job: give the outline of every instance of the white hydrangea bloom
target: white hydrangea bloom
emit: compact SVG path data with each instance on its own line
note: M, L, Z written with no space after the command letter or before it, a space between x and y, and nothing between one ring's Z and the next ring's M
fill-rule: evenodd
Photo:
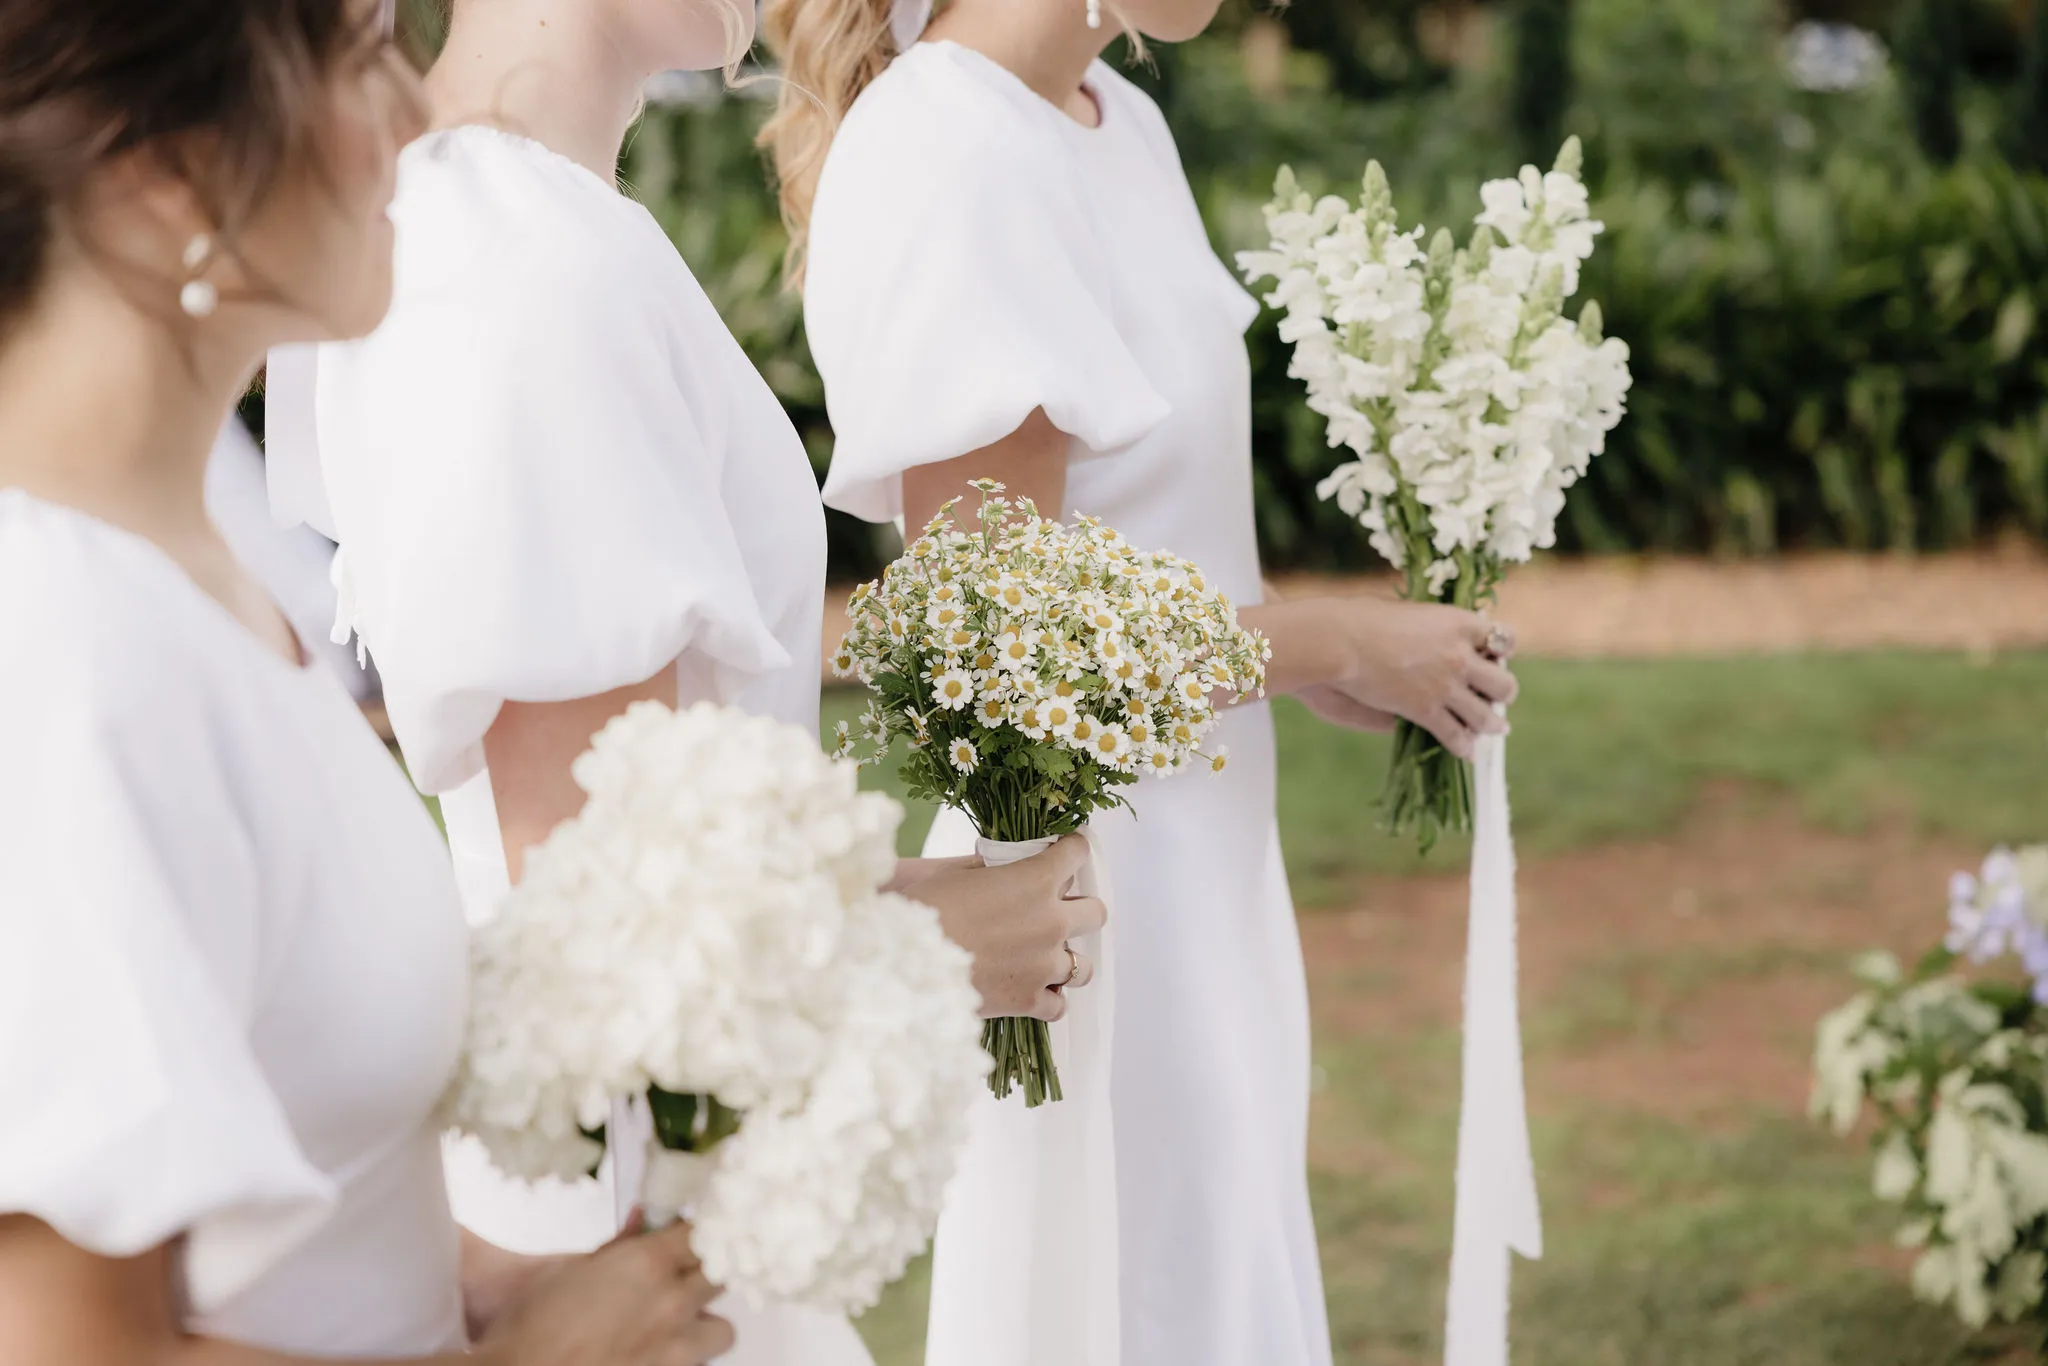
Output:
M965 1116L987 1066L966 955L945 940L932 910L876 890L894 872L894 835L903 813L890 797L857 791L855 766L828 758L802 729L705 703L679 713L647 701L611 721L571 770L588 804L529 854L523 879L474 939L468 1051L445 1106L451 1123L480 1137L500 1167L523 1178L575 1177L594 1167L613 1099L660 1091L710 1097L743 1115L738 1132L705 1155L654 1153L644 1200L656 1221L692 1204L698 1249L712 1279L751 1298L798 1301L837 1311L865 1308L930 1236L941 1188L963 1148Z

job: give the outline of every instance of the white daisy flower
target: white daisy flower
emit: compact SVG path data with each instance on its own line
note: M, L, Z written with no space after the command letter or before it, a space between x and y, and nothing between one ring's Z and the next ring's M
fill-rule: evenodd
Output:
M1015 705L1013 712L1014 725L1028 738L1034 740L1044 740L1051 731L1046 715L1047 709L1042 703L1026 700Z
M933 699L935 704L949 711L959 711L968 706L974 699L976 690L971 675L963 669L953 668L945 671L933 683Z
M1219 746L1215 751L1206 756L1212 772L1221 773L1225 771L1228 765L1230 751L1227 746Z
M998 635L993 644L998 666L1007 669L1018 669L1032 665L1035 661L1039 642L1038 633L1028 626L1021 626Z
M1090 742L1090 753L1101 762L1113 765L1120 763L1132 752L1132 739L1125 728L1112 722L1101 726L1095 733Z
M973 743L965 739L959 739L950 744L948 754L951 762L956 769L964 774L972 774L978 766L978 751Z
M1010 714L1010 705L1006 697L999 692L985 692L976 706L977 717L984 726L992 728L1005 724Z

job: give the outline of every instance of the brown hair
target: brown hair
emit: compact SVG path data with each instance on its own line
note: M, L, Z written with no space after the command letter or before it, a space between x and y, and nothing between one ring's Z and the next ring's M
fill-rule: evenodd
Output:
M34 300L60 224L98 168L111 158L151 146L190 184L218 232L228 239L248 221L309 137L333 63L381 35L347 0L0 0L0 329Z

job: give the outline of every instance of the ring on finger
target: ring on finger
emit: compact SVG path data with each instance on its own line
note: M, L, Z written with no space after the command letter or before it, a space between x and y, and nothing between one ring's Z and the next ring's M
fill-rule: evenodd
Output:
M1069 973L1053 990L1063 990L1072 984L1080 974L1081 968L1081 960L1069 941L1063 942L1062 947L1069 957L1070 962Z
M1513 649L1514 635L1510 629L1500 623L1492 623L1484 644L1484 652L1497 660L1505 657Z

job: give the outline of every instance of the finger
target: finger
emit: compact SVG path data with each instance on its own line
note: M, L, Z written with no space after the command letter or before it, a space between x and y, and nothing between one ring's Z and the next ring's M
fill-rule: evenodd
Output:
M1488 653L1496 660L1504 662L1514 656L1518 643L1518 637L1513 627L1504 623L1492 622L1490 626L1488 645Z
M1054 886L1063 888L1069 885L1087 865L1091 853L1086 835L1072 834L1062 838L1032 861L1045 860L1039 866L1053 881Z
M1092 959L1087 955L1076 951L1073 959L1069 966L1073 973L1072 980L1064 984L1063 990L1075 990L1085 988L1092 980L1095 974L1095 967Z
M645 1211L636 1205L630 1212L618 1231L606 1246L615 1245L637 1239L646 1231Z
M686 1318L693 1320L704 1313L710 1305L722 1292L721 1288L715 1285L698 1268L682 1278L678 1286L678 1302Z
M1485 699L1468 690L1458 690L1447 700L1446 706L1465 728L1477 735L1500 733L1505 730L1505 721Z
M1475 738L1471 730L1454 714L1446 708L1438 708L1428 715L1421 724L1453 754L1462 759L1469 759L1472 755Z
M1030 1017L1035 1018L1049 1024L1059 1022L1067 1012L1068 1002L1062 992L1048 988L1040 992L1034 1007L1029 1013Z
M1072 897L1063 899L1060 904L1067 918L1067 930L1061 939L1066 940L1099 932L1106 926L1108 912L1106 903L1099 897Z
M680 1355L675 1358L677 1366L702 1366L723 1356L735 1346L736 1336L733 1326L725 1319L710 1315L706 1315L699 1318L682 1336L679 1346Z
M643 1240L649 1248L664 1260L664 1264L675 1273L685 1275L696 1273L701 1264L691 1244L693 1230L687 1221L679 1221L649 1235Z
M1472 690L1490 702L1504 704L1512 703L1518 695L1519 683L1515 676L1501 664L1483 658L1474 660L1467 672L1467 682Z

